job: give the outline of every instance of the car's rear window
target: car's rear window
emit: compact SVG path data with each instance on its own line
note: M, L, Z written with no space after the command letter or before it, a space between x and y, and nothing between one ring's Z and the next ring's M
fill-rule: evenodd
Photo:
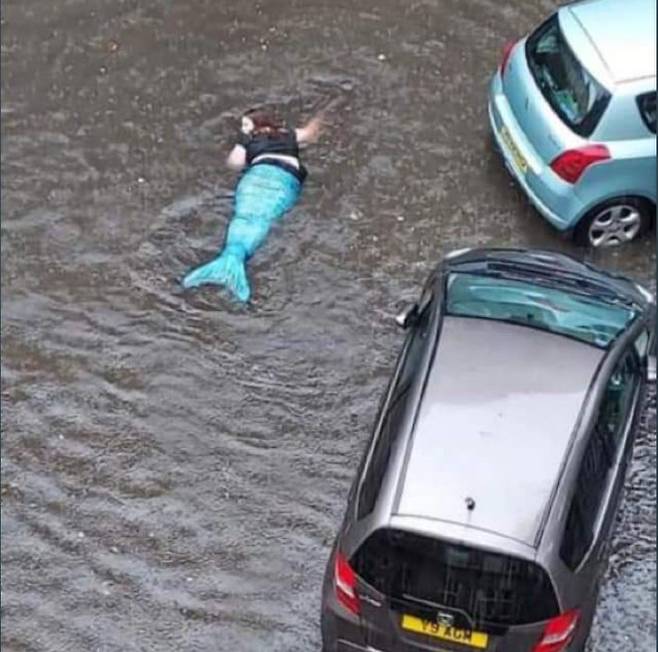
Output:
M437 608L466 612L475 627L485 630L489 627L505 627L540 622L553 617L559 612L554 590L546 572L536 563L463 545L458 545L408 532L384 528L376 531L368 538L353 557L351 563L357 575L391 600L391 604L400 610L413 610L415 604L422 607L430 603Z
M581 136L587 137L593 132L608 104L610 95L584 68L567 43L560 28L557 14L555 14L527 39L526 53L530 70L543 96L566 125Z
M516 323L568 336L600 348L606 348L636 316L636 312L627 307L583 295L532 283L491 276L466 273L451 273L447 280L447 298L446 313L455 316L482 318Z

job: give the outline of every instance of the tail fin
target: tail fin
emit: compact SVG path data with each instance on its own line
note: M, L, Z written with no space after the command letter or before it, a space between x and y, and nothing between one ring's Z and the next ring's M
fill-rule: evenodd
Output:
M225 285L241 302L248 302L251 292L245 269L245 258L243 254L227 249L218 257L208 263L197 268L185 276L182 283L185 288L195 287L206 284Z

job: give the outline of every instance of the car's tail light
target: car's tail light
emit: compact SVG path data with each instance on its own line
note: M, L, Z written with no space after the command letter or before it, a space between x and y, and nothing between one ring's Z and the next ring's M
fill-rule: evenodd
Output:
M334 579L336 595L339 602L352 613L356 615L360 614L360 606L359 599L356 593L356 575L347 561L340 551L337 551L335 559L335 575Z
M580 615L580 611L576 609L564 613L550 620L546 625L541 639L534 648L532 652L562 652L569 644L574 636Z
M610 159L610 152L604 145L596 144L565 151L552 161L550 166L556 174L569 183L573 184L577 182L586 169L591 165L595 163Z
M500 66L500 71L501 77L504 76L505 70L511 54L513 50L516 43L515 41L511 41L506 43L503 49L503 54Z

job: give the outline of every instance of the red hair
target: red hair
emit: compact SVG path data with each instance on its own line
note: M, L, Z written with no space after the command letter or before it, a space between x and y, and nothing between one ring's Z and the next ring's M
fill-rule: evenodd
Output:
M275 115L266 111L258 109L253 109L245 113L245 117L249 118L254 124L253 134L277 134L285 130L285 126L282 120Z

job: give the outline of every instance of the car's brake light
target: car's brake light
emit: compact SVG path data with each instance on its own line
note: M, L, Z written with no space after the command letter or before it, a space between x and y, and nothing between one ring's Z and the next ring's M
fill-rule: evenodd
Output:
M517 42L511 41L506 43L503 49L503 54L500 66L500 71L501 77L504 76L505 70L511 54L516 43Z
M334 578L336 597L340 603L352 613L356 615L360 614L360 606L359 599L356 593L356 575L346 559L339 550L337 551L335 561L335 576Z
M546 625L541 639L533 649L533 652L562 652L569 644L574 636L580 615L579 610L575 609L564 613L550 620Z
M587 168L592 164L610 159L610 151L603 145L595 144L565 151L552 161L550 166L554 172L564 180L572 184L576 183Z

